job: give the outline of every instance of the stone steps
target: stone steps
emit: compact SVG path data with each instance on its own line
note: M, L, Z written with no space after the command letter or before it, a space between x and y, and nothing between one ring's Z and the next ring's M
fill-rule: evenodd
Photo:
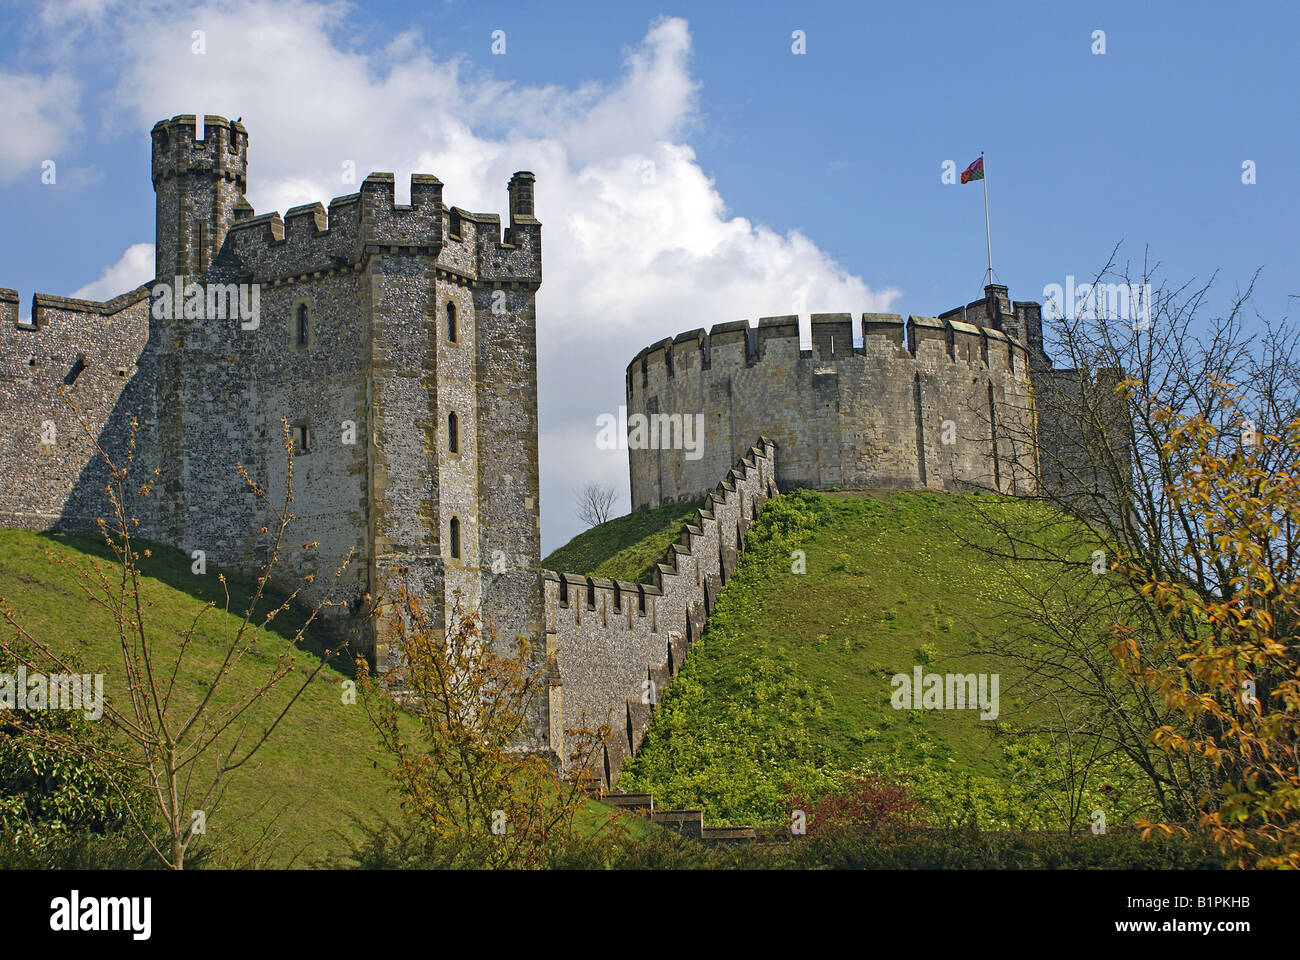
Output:
M658 823L684 836L688 836L697 839L703 839L704 828L703 823L703 810L666 810L654 811L651 815L652 822Z
M749 826L732 827L720 826L704 827L701 839L706 842L731 842L752 841L757 839L756 828Z
M617 808L645 815L653 815L653 796L649 794L634 794L613 793L604 795L602 802Z
M652 793L636 793L608 792L597 796L605 804L650 820L682 835L710 843L727 843L753 841L761 839L780 839L786 832L781 828L758 828L751 826L706 826L702 809L655 809Z

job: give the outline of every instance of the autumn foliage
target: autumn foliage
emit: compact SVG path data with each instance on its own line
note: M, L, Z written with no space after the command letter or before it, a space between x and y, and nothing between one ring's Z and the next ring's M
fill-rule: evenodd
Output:
M1148 397L1147 403L1169 428L1168 460L1188 465L1168 482L1168 491L1199 522L1188 530L1181 547L1190 560L1215 573L1213 590L1167 579L1122 561L1116 567L1155 604L1169 625L1164 640L1148 646L1139 632L1126 625L1115 626L1113 651L1123 671L1135 677L1184 722L1155 729L1151 738L1164 750L1210 769L1212 786L1201 801L1200 825L1243 867L1300 868L1300 639L1297 635L1300 594L1295 575L1300 549L1300 420L1290 423L1280 436L1259 432L1246 417L1236 417L1241 442L1225 445L1218 429L1200 417L1180 414ZM1179 829L1168 824L1140 822L1146 833ZM1226 388L1219 387L1230 410L1237 409Z
M572 841L575 814L586 797L575 784L560 782L547 755L526 749L529 720L542 678L536 675L524 640L516 649L500 652L490 629L485 632L480 615L463 604L459 590L445 611L445 630L411 589L398 587L389 611L400 664L382 677L373 677L364 659L357 660L359 687L382 744L395 760L394 775L404 810L412 819L424 861L451 867L488 868L537 868L546 866L557 850ZM414 731L407 717L417 720Z

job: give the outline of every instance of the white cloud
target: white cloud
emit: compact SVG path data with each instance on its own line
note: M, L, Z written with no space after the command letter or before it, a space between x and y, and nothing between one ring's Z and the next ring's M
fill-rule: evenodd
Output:
M72 294L72 298L100 301L108 300L134 289L154 278L155 258L155 245L151 243L138 243L130 246L116 263L106 268L98 279L79 288Z
M99 25L114 4L109 0L48 0L40 11L41 20L48 26L61 29L68 25L85 20L94 25Z
M0 71L0 161L0 182L11 181L26 173L35 174L44 160L59 161L58 153L67 143L69 138L80 126L77 116L79 89L75 81L67 74L56 72L46 76L31 74L17 74Z
M626 486L626 454L595 449L595 418L623 403L625 366L643 345L688 329L741 318L799 312L887 310L897 290L873 291L797 231L785 235L727 212L718 186L704 174L686 138L699 121L688 24L677 17L655 21L641 42L628 49L620 77L575 89L505 84L460 60L436 61L415 34L406 33L371 54L357 50L349 12L341 6L290 0L243 0L229 5L181 10L158 8L136 21L126 8L110 18L122 67L112 109L142 133L161 117L202 112L242 118L250 133L249 200L260 213L355 191L340 178L343 162L354 161L358 179L373 169L394 171L401 200L412 172L433 172L444 182L447 203L487 212L505 210L505 184L516 169L537 173L537 214L543 223L545 281L538 299L543 529L546 546L557 546L578 531L572 491L593 478ZM206 30L207 55L190 53L193 29Z

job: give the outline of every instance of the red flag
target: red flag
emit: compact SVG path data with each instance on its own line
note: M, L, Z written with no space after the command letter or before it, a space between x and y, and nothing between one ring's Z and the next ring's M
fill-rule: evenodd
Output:
M961 184L984 179L984 161L982 156L972 163L961 175Z

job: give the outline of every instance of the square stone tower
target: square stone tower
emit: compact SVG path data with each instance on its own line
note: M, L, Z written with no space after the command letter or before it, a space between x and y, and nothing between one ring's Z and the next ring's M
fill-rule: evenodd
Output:
M101 445L122 456L137 423L135 483L158 471L153 494L133 506L144 536L204 557L212 576L222 567L251 574L266 558L265 515L237 470L241 464L276 504L283 488L285 423L295 448L293 523L275 575L294 587L313 574L302 599L340 601L321 613L341 635L360 630L358 645L384 670L392 657L384 630L356 619L364 595L387 595L399 579L411 585L441 622L458 593L469 608L479 608L503 643L526 637L540 663L542 646L535 295L541 280L541 226L534 211L534 176L520 171L508 181L509 221L446 206L437 177L413 175L410 204L396 204L393 175L374 172L350 196L258 216L246 200L249 134L242 124L217 117L179 116L157 123L150 134L157 213L155 281L103 304L36 295L31 324L17 324L17 292L4 290L6 379L12 395L3 416L10 442L0 453L15 494L0 501L0 519L12 525L89 530L110 511L104 495L105 472L56 393L65 385ZM51 452L36 441L53 428L60 442ZM354 559L340 582L332 574L349 551Z
M535 296L540 280L540 225L534 214L532 173L518 172L509 183L510 220L503 238L500 219L445 206L437 177L413 175L410 205L396 205L392 174L370 174L356 194L286 212L257 216L244 198L248 137L242 126L209 116L200 142L191 117L179 117L154 127L154 177L158 198L158 270L175 270L187 283L255 285L260 290L258 325L207 316L198 334L190 317L170 320L178 335L157 337L175 375L158 384L169 400L159 406L161 434L180 438L184 450L165 486L170 492L168 541L221 543L216 556L249 564L259 559L237 545L242 511L195 509L214 500L233 505L244 499L224 471L238 459L275 479L280 456L280 416L288 417L298 447L295 508L302 535L321 542L314 558L294 553L292 573L327 580L332 565L351 548L359 559L351 592L379 594L400 577L417 589L441 616L458 591L467 605L481 608L501 639L536 638L540 629ZM382 670L390 655L382 630L371 639L373 656Z

